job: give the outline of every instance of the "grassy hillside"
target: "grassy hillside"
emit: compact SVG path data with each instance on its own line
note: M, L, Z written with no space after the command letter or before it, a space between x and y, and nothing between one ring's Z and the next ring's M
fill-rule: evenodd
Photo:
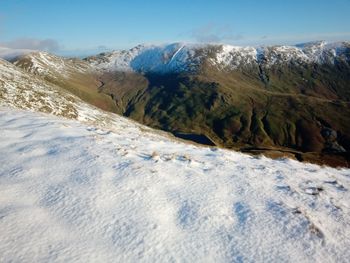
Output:
M123 87L126 78L124 75L124 82L120 82L117 75L112 82L106 82L102 90L108 94L114 94L120 113L147 125L176 133L205 136L219 146L257 153L263 152L278 156L288 154L302 160L314 161L336 165L346 165L349 159L350 143L350 90L348 86L350 82L349 67L345 64L332 65L309 65L302 68L290 66L275 68L252 68L236 71L222 71L216 70L207 65L202 67L198 74L154 75L138 75L134 72L132 77L127 80L127 89Z
M65 89L87 102L104 110L116 112L117 110L115 101L110 96L100 92L100 87L104 85L99 79L98 74L92 70L86 62L78 59L70 59L58 57L54 55L42 52L38 52L22 56L13 61L15 65L27 71L40 76L46 80Z

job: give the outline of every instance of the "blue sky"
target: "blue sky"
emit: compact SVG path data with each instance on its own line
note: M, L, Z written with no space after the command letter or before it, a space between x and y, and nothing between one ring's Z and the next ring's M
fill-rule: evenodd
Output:
M75 53L94 52L107 49L117 49L128 48L141 43L165 43L178 41L197 42L220 42L238 45L282 44L291 44L322 39L327 41L350 40L350 0L225 0L193 0L153 1L142 0L115 1L101 0L97 1L81 0L72 1L64 0L0 0L0 45L21 48L45 49L57 53Z

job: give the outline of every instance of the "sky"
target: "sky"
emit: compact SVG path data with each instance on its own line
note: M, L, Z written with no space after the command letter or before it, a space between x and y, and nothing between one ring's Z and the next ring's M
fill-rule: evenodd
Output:
M141 43L151 43L155 44L177 42L209 42L244 45L293 44L318 40L335 41L350 40L350 0L199 0L174 0L170 1L134 0L121 1L103 0L94 1L86 0L0 0L0 45L12 48L23 48L44 50L60 54L74 54L93 53L114 49L126 49Z

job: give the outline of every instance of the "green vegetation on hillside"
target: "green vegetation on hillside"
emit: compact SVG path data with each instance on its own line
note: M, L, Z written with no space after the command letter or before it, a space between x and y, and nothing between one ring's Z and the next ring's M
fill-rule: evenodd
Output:
M350 70L346 64L332 66L309 65L304 67L252 68L245 70L226 72L204 66L198 74L139 75L138 78L144 81L128 86L128 91L123 93L122 99L115 98L120 113L147 125L175 133L203 135L219 146L247 151L275 151L291 153L297 158L318 161L323 158L329 163L333 164L340 160L341 165L346 165L350 148L350 90L348 86L350 82ZM119 88L118 81L114 81L112 86L107 83L102 90L108 94L112 94L111 90ZM336 156L335 160L329 161L329 156ZM263 71L265 78L260 77Z

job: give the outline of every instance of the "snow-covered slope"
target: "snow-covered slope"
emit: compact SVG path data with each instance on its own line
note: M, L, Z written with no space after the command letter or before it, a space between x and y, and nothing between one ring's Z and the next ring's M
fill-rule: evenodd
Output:
M49 82L45 81L39 77L21 70L21 69L6 61L0 59L0 105L4 105L24 109L28 109L46 112L61 116L72 118L77 116L76 104L78 100L70 94Z
M333 63L337 59L350 61L350 42L327 43L320 41L293 46L242 47L226 45L204 44L192 44L176 43L168 45L139 45L129 50L115 51L108 53L102 53L96 56L85 58L94 68L111 71L135 71L140 72L173 73L196 70L204 61L208 61L215 66L219 68L235 69L240 67L253 66L263 63L268 66L293 62L298 64L307 63Z
M45 52L31 52L31 53L20 56L12 63L29 72L34 74L39 75L53 79L68 78L73 75L79 73L91 72L93 70L89 64L79 59L65 58L61 57Z
M0 262L154 262L316 262L346 262L350 256L350 209L349 204L350 170L326 168L285 159L275 160L254 157L230 151L198 147L175 142L159 135L144 133L132 123L115 116L115 124L103 129L45 115L2 108L0 112L0 164Z
M51 113L58 116L62 116L67 118L84 119L88 114L90 120L98 118L105 119L105 116L96 115L98 111L101 115L104 111L99 111L92 106L84 102L80 99L54 83L45 80L42 76L49 76L44 74L37 75L26 71L4 60L0 60L0 105L17 108ZM66 73L71 71L63 70L62 75L55 75L62 77ZM50 68L47 74L51 74L55 69ZM86 110L93 111L93 114L89 114Z

